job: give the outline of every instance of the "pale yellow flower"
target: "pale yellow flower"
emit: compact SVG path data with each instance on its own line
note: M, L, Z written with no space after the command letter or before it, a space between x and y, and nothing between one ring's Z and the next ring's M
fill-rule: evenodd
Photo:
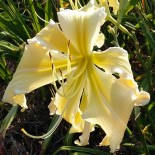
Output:
M112 7L113 9L113 13L116 14L117 14L119 7L119 1L117 0L99 0L99 2L100 6L104 6L106 9L106 13L110 14L109 7Z
M2 101L8 102L14 105L18 104L24 108L27 108L25 94L30 92L37 88L50 83L54 84L57 91L56 95L49 105L50 114L58 113L57 114L62 115L65 120L72 124L71 132L83 132L79 139L75 141L76 144L81 145L87 145L89 142L89 138L90 132L94 130L94 125L99 124L106 134L106 136L100 144L101 145L110 145L111 151L112 153L118 148L122 140L126 126L134 105L143 105L149 103L149 94L144 91L139 91L136 83L134 80L128 58L128 53L124 49L117 47L113 47L101 52L92 50L98 38L101 26L105 22L106 15L104 7L96 8L92 0L90 3L80 10L64 10L58 13L58 17L60 25L52 21L33 38L28 41L22 58L12 80L7 88ZM61 86L58 90L54 82L58 80ZM115 73L119 74L119 78L113 75ZM66 82L62 80L66 78Z

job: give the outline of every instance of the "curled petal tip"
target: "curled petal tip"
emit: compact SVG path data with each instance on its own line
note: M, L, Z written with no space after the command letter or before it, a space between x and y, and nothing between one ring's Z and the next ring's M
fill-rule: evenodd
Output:
M150 100L150 94L144 91L140 91L140 93L139 93L136 101L135 106L143 106L147 104L148 104L148 103Z
M101 146L105 146L110 145L109 137L107 135L103 138L102 142L98 145Z
M92 129L92 127L90 123L86 121L84 127L84 129L83 133L79 138L79 140L77 140L74 142L75 144L80 146L84 146L89 144L89 139L90 133Z
M48 106L50 113L50 115L54 115L56 112L56 108L57 110L56 105L54 105L54 101L56 100L52 100Z

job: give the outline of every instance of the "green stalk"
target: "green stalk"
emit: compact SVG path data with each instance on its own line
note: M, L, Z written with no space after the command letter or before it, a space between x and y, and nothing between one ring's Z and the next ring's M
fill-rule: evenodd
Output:
M123 32L127 34L131 37L131 35L127 29L123 26L120 24L119 26L118 24L118 28ZM108 15L106 18L108 20L113 23L113 24L117 26L117 21L111 16Z
M139 44L136 38L135 34L133 34L132 37L133 41L134 40L137 53L136 51L136 53L138 57L138 61L141 63L147 75L149 87L150 90L152 83L152 77L151 76L150 69L148 69L148 68L144 62L142 58L140 53L140 49ZM147 113L147 114L149 121L150 122L153 129L154 134L155 132L155 124L148 109L148 105L147 104L144 108L146 113ZM146 85L142 86L144 89L145 91L146 89ZM147 91L149 91L148 89Z
M134 43L136 50L136 52L138 60L142 65L147 75L148 82L149 86L149 89L152 85L152 79L150 71L146 65L143 59L142 58L142 54L141 56L139 44L136 37L134 33L132 33L132 38L135 44Z
M144 108L146 113L147 113L147 114L149 121L150 122L153 129L154 136L155 134L155 124L148 109L148 105L149 107L148 103Z
M155 146L151 145L147 145L148 149L151 150L155 150Z
M29 9L30 12L32 17L34 18L32 18L34 23L33 29L34 28L36 32L39 32L40 31L40 27L37 15L34 7L34 3L33 0L28 0L29 6L30 6Z
M64 150L71 151L71 150L74 151L84 153L94 154L99 155L112 155L110 153L106 153L106 152L94 149L81 147L71 146L63 146L59 148L51 155L55 155L59 152Z
M9 112L6 116L2 122L0 130L0 133L2 133L2 136L5 137L6 131L12 122L16 115L17 114L18 106L13 106L9 111Z
M150 155L146 142L144 136L140 127L141 122L138 116L139 116L139 111L138 106L137 108L136 106L134 111L136 120L135 120L137 128L138 131L140 136L139 136L143 145L144 150L145 154L146 155Z
M46 0L45 13L45 21L50 21L51 15L51 11L52 11L51 7L52 5L52 1L50 0ZM47 22L45 22L45 27L47 24ZM60 0L60 2L61 2L61 1Z
M61 114L59 117L59 115L55 115L54 118L54 123L52 120L52 126L51 124L49 130L46 134L39 136L35 136L30 134L26 132L24 128L21 129L22 132L27 136L34 139L45 139L51 136L57 128L61 122L62 118Z
M50 142L53 135L52 133L48 138L44 139L41 150L40 155L44 155L45 154ZM51 122L49 127L48 132L53 128L53 125L57 123L57 118L60 116L55 115Z

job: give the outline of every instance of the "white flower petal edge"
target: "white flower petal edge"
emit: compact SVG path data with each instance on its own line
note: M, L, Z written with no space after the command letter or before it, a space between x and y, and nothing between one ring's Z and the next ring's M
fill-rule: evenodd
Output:
M95 45L99 48L101 48L103 46L105 39L105 37L103 33L99 33L99 34L95 43Z
M104 69L106 73L111 73L109 74L118 73L120 76L127 77L125 78L129 77L133 78L132 72L131 70L131 66L129 62L128 55L127 51L119 47L111 47L113 48L108 48L107 50L100 52L93 52L92 57L92 59L93 63L100 67Z
M44 48L46 48L48 50L55 50L60 52L67 53L68 44L69 40L68 40L60 29L58 23L56 23L52 20L50 20L49 24L44 28L37 34L36 35L34 38L28 40L29 45L30 44L34 42L37 44L38 44ZM72 44L70 42L70 46L69 47L71 52L72 52L71 54L75 55L79 54L78 53Z
M86 121L85 122L83 134L79 137L79 140L76 140L74 143L80 146L84 146L89 144L90 131L91 133L92 130L91 125L92 124Z
M103 8L99 8L96 10L91 10L87 12L82 11L78 10L65 10L58 13L58 16L61 28L67 38L73 43L74 47L76 47L77 51L83 55L85 55L89 54L92 50L98 36L100 29L101 25L104 23L100 22L104 19L105 19L106 15L104 8L102 7Z
M52 63L50 59L49 52L45 49L39 45L34 43L30 43L32 44L25 46L25 50L18 67L17 68L16 72L14 74L13 78L9 84L7 88L3 97L3 101L6 102L12 103L14 105L20 104L19 105L24 108L27 108L26 104L26 100L24 94L28 93L34 90L35 89L47 84L52 83L54 79L53 80L52 71ZM67 64L66 57L57 53L53 53L51 54L55 60L54 61L55 66L61 69L65 76L67 67ZM60 74L59 77L61 78Z
M107 136L102 142L100 145L106 145L110 144L111 152L115 152L115 150L120 147L119 146L121 142L131 113L134 105L138 100L139 94L139 92L137 88L137 84L132 80L134 79L118 79L111 75L105 73L95 67L90 65L88 71L88 80L87 84L88 88L87 87L88 93L87 91L88 102L86 110L82 113L82 118L92 124L97 124L101 126L101 127L105 132ZM142 101L145 102L146 104L146 101Z

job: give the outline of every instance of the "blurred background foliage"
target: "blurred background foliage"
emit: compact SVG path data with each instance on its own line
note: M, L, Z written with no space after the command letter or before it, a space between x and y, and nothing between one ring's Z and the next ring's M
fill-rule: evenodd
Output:
M127 129L119 151L115 154L142 155L155 155L155 0L129 0L123 14L118 16L111 14L116 21L120 17L120 22L130 33L130 35L125 33L118 29L117 24L115 25L108 20L102 27L101 31L105 34L106 38L105 43L101 49L105 49L108 47L118 45L126 49L129 53L130 60L135 79L138 82L140 89L144 89L150 93L151 97L150 103L143 107L135 107L129 121ZM20 107L12 107L10 105L0 102L0 154L9 155L41 155L45 154L76 155L84 155L97 154L108 155L109 149L108 147L98 147L98 145L105 133L97 125L95 132L91 133L90 144L86 147L78 147L73 144L74 141L80 134L70 134L68 133L70 126L67 122L62 121L60 125L54 134L45 140L35 140L26 136L20 131L23 127L30 133L37 135L41 135L47 131L50 125L51 120L54 121L53 117L49 116L49 112L47 107L50 101L51 95L50 91L51 86L47 85L27 95L28 101L29 109L22 113ZM27 39L34 37L41 29L47 25L47 21L52 19L58 23L57 13L61 8L71 8L71 1L65 0L0 0L0 100L1 100L7 85L11 79L23 53L25 44L27 43ZM83 5L87 4L88 0L79 0L80 4ZM123 0L119 0L123 8Z

